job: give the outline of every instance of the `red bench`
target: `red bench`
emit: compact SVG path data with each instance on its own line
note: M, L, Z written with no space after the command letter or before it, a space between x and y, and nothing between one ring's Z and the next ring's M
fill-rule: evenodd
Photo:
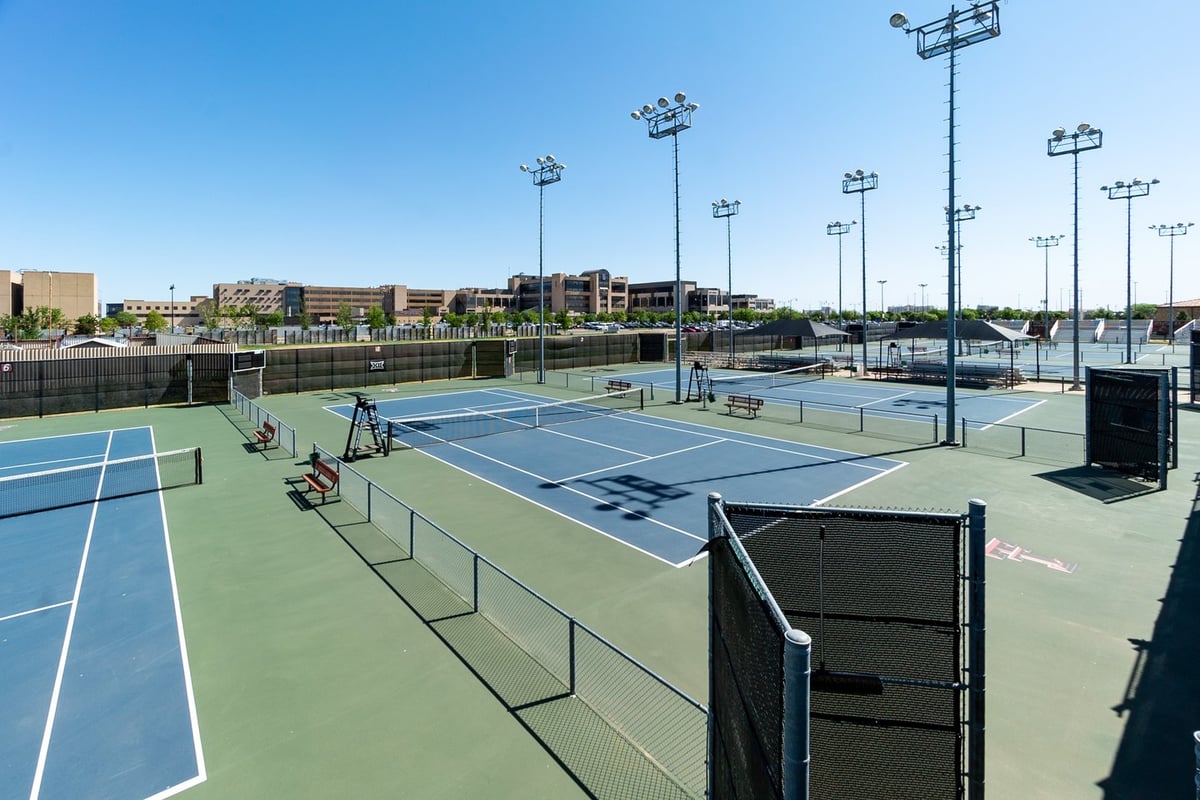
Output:
M302 476L308 486L304 493L306 496L311 490L320 493L322 504L324 504L327 494L338 486L339 474L337 470L321 459L316 459L313 463L313 471Z
M735 409L741 409L746 411L754 417L757 417L757 411L761 409L764 403L763 399L746 395L731 395L727 397L725 404L729 410L728 414L732 415Z
M263 422L262 429L255 429L254 434L257 441L256 446L260 445L264 451L273 444L278 447L278 444L275 440L277 431L275 425L269 421Z

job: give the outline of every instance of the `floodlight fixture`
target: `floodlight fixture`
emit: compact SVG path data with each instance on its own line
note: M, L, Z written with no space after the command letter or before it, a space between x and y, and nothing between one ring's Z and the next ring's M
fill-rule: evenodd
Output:
M1181 222L1173 225L1164 225L1150 226L1150 230L1157 230L1159 237L1165 236L1170 237L1169 286L1168 307L1168 336L1173 349L1175 342L1175 321L1173 297L1173 281L1174 241L1177 236L1186 235L1194 223L1190 222L1185 223Z
M552 154L536 158L537 167L532 169L526 164L520 165L521 171L531 175L535 186L539 188L539 277L538 288L539 350L537 383L545 383L545 295L544 268L544 187L561 180L561 174L566 165L556 161Z
M827 235L836 235L838 239L838 326L841 330L844 326L843 305L843 280L842 237L851 230L852 226L856 225L858 221L852 220L847 223L836 221L827 224L826 229ZM844 339L839 337L839 351L842 347Z
M720 201L713 201L713 218L718 219L725 219L727 226L728 305L728 318L729 350L730 366L732 367L736 356L735 352L733 314L732 275L731 222L731 217L739 213L741 201L737 199L731 203L723 197ZM712 333L713 348L715 352L716 338L715 329Z
M892 14L889 20L891 27L903 30L905 35L916 33L916 49L919 57L925 60L947 54L949 59L948 148L948 209L956 208L955 155L956 135L955 114L956 54L957 50L1000 36L1000 25L998 0L972 3L968 10L959 10L952 5L947 16L913 28L903 13ZM956 383L954 349L956 343L955 310L955 272L954 263L956 254L955 221L948 212L947 217L948 240L947 301L947 372L946 385L947 435L945 444L956 445ZM982 743L983 731L981 726L972 726L968 756L969 791L971 795L982 794L984 768Z
M1127 200L1127 272L1126 335L1126 364L1133 364L1132 345L1132 272L1131 253L1132 231L1132 199L1147 196L1150 192L1152 186L1159 183L1157 177L1146 183L1137 177L1130 182L1116 181L1110 186L1104 186L1100 189L1106 192L1109 200Z
M1103 133L1101 129L1092 127L1089 123L1080 122L1072 134L1067 135L1064 127L1059 127L1053 130L1047 142L1047 155L1051 157L1072 154L1074 163L1073 244L1073 292L1072 296L1073 332L1072 336L1073 350L1073 379L1072 390L1077 391L1081 389L1080 378L1080 351L1081 299L1079 283L1079 153L1101 148L1103 141Z
M680 216L678 134L691 127L692 113L700 107L696 102L686 102L687 98L685 92L679 91L674 95L676 104L672 106L670 101L664 96L657 99L657 108L648 103L631 115L635 120L644 119L647 124L649 137L656 140L671 137L673 142L675 212L675 285L673 303L675 310L675 364L676 372L675 403L682 403L682 319L684 299L682 295L680 244Z

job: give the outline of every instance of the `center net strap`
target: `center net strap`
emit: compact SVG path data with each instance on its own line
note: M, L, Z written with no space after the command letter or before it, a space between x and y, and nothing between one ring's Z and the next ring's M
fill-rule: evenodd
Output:
M632 389L599 395L582 399L484 411L472 411L415 418L389 420L388 435L401 447L418 448L441 443L541 427L601 417L624 412L644 409L643 388Z

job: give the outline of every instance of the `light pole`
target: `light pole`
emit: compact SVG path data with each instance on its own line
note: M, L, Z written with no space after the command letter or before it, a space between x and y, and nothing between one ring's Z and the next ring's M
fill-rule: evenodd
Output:
M1092 127L1087 123L1080 123L1075 132L1067 135L1064 128L1055 128L1047 142L1047 153L1050 157L1072 154L1074 163L1073 216L1073 292L1072 296L1073 318L1073 381L1072 390L1080 391L1080 350L1081 296L1079 284L1079 153L1101 148L1102 144L1102 130Z
M840 330L844 329L843 306L843 281L842 238L857 222L853 220L847 223L836 221L829 223L826 227L827 235L837 236L838 246L838 326ZM843 345L843 340L839 336L839 351Z
M718 219L724 218L727 224L727 254L728 276L728 323L730 366L732 367L735 357L735 351L733 333L732 267L731 244L731 217L739 213L740 201L736 200L731 203L724 198L719 201L712 203L713 217ZM716 332L715 327L711 333L715 345Z
M861 317L862 329L863 376L865 377L868 357L867 350L867 298L865 212L865 191L878 189L878 172L873 172L866 174L860 168L852 173L846 171L842 183L843 194L860 193L860 218L862 222L861 232L862 250L862 313Z
M1127 277L1126 330L1126 364L1133 364L1131 337L1132 333L1132 302L1131 246L1132 216L1131 218L1132 198L1148 196L1152 185L1159 183L1158 179L1152 179L1148 184L1136 178L1129 183L1117 181L1111 186L1102 186L1101 191L1107 192L1108 199L1113 200L1125 199L1127 203Z
M675 288L674 292L675 318L675 360L676 372L675 403L681 403L682 371L682 287L680 261L680 227L678 133L691 127L692 113L699 108L699 104L687 101L685 93L677 92L674 96L674 104L666 97L659 97L655 105L647 104L630 114L634 120L645 120L648 126L648 136L653 139L661 139L669 136L673 139L675 217Z
M919 286L921 290L921 313L926 313L926 294L925 290L928 285L927 283L920 283Z
M171 284L169 287L171 294L170 308L171 316L171 331L173 335L175 332L175 316L174 295L175 285Z
M1043 249L1044 255L1044 306L1043 329L1043 336L1048 342L1050 334L1049 316L1048 257L1049 253L1048 248L1058 246L1060 241L1066 235L1053 235L1049 236L1042 236L1030 237L1029 241L1034 242L1036 246Z
M544 186L561 181L561 172L566 166L558 162L552 154L537 158L535 168L525 164L520 165L521 171L531 174L534 184L539 190L539 354L537 383L545 384L545 295L544 272Z
M880 324L882 325L886 311L884 299L884 286L888 281L885 279L876 279L880 287L881 309L881 317ZM883 346L882 344L883 340L882 335L879 340L879 351L878 368L883 369L882 358Z
M1175 237L1187 234L1189 228L1193 226L1192 222L1184 223L1180 222L1173 225L1167 225L1149 226L1153 230L1157 230L1159 236L1165 236L1170 237L1169 293L1168 298L1169 305L1168 316L1168 336L1174 353L1175 335L1173 301L1173 265L1174 241Z
M957 299L958 319L962 318L963 303L962 298L962 272L961 253L962 249L961 222L975 220L977 211L981 210L981 206L965 204L961 207L952 210L948 207L945 208L946 213L953 217L956 235L956 254L957 272L956 281L958 294Z
M1000 36L998 0L990 0L970 6L967 10L959 11L952 5L947 16L915 28L910 28L908 20L903 13L894 13L889 20L891 26L917 35L917 54L924 60L947 54L949 59L948 148L948 209L956 208L955 159L955 96L956 50ZM955 360L954 352L956 336L955 315L955 261L956 249L954 215L947 214L948 247L947 338L947 437L944 444L956 445ZM970 796L982 795L983 758L982 753L982 731L973 731L980 739L980 749L971 756L972 766Z

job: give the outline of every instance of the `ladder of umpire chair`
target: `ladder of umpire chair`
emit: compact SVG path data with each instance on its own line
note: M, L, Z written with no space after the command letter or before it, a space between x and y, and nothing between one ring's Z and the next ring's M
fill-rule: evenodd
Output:
M689 379L688 392L686 402L699 401L703 399L711 385L708 381L708 368L703 362L695 361L692 367Z
M352 461L360 455L370 455L376 453L389 454L390 449L388 437L382 429L375 400L359 395L352 417L346 450L343 456L343 461ZM362 444L363 429L369 431L372 440L370 444Z

